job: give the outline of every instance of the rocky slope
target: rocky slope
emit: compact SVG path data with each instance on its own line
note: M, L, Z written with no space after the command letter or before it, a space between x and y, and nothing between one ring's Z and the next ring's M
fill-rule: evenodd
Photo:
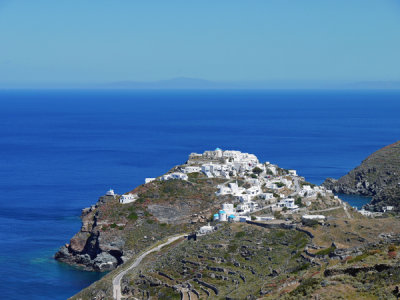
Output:
M322 225L305 226L294 229L265 228L254 223L225 223L220 225L216 231L190 240L181 240L145 258L139 266L131 270L122 278L121 287L123 298L132 299L266 299L396 299L394 293L400 280L399 262L400 236L400 220L392 216L376 219L367 218L352 210L350 219L342 208L325 212L328 221ZM71 298L72 300L112 299L111 279L118 274L118 269L105 276L100 280Z
M381 210L383 206L392 205L398 208L400 207L400 190L399 186L400 178L400 140L375 152L368 157L357 167L344 176L337 180L329 178L322 184L327 188L332 190L337 193L354 194L369 196L373 197L370 208L377 210Z
M215 197L216 186L221 179L208 179L200 178L189 181L176 180L164 181L155 181L140 186L131 192L137 194L139 198L136 202L125 204L119 204L119 196L102 196L95 205L82 211L82 226L79 232L64 246L56 253L55 258L60 261L92 271L107 271L113 269L140 251L168 235L193 230L197 223L205 223L207 219L211 217L211 212L217 209L226 198Z

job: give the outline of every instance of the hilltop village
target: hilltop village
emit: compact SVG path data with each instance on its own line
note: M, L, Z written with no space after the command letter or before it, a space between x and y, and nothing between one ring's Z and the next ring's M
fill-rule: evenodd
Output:
M145 178L145 184L155 181L181 180L188 181L190 176L194 177L204 176L204 180L211 178L224 179L223 183L217 185L215 195L221 198L227 195L231 196L231 202L223 203L220 209L213 214L212 221L246 222L250 220L265 221L275 220L277 216L287 216L294 213L301 214L303 219L323 220L324 216L307 214L310 210L320 208L327 208L337 205L345 205L331 190L306 182L304 178L298 175L296 170L286 170L268 162L261 163L255 155L238 151L222 150L218 148L213 151L206 151L202 154L194 153L190 154L189 159L184 165L178 166L167 173L157 178ZM119 203L126 204L138 200L138 194L128 193L120 196ZM213 227L205 226L200 229L201 234L208 231ZM106 195L114 195L114 191L110 190Z

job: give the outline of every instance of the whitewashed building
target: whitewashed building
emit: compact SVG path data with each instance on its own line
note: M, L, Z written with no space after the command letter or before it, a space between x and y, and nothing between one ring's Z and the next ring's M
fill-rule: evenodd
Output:
M266 200L269 200L274 198L273 193L262 193L259 195L262 199Z
M106 196L115 196L115 193L113 189L111 189L106 192Z
M188 180L188 176L186 174L178 172L173 172L175 173L166 174L160 177L160 180L163 181L174 179L181 180Z
M149 183L155 180L157 178L145 178L145 184Z
M285 207L291 210L298 209L299 207L294 202L295 200L291 198L287 198L282 200L278 203L278 206L283 208L284 207Z
M137 200L138 198L139 197L135 194L132 194L131 193L122 195L121 196L119 200L120 203L123 204L131 203Z
M200 235L204 235L210 233L214 231L214 227L212 225L211 227L209 223L208 225L200 227L199 232Z
M201 167L197 166L187 166L183 168L182 167L182 172L186 174L192 173L196 173L201 172Z
M222 210L225 211L228 216L236 213L236 211L233 204L229 203L225 203L223 204L222 205Z

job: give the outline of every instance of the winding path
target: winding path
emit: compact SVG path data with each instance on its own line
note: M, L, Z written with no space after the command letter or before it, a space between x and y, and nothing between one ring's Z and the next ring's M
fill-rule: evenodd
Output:
M170 244L184 236L185 235L180 235L178 236L170 237L165 243L158 245L158 246L151 249L142 254L126 269L117 274L113 279L112 283L113 285L113 299L120 300L121 300L122 297L121 292L121 281L124 275L130 270L138 266L145 257L151 253L159 251L161 248L169 244Z

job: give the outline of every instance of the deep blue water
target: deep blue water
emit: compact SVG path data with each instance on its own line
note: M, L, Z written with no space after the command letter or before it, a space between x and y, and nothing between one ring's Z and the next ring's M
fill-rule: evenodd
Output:
M285 168L294 168L309 181L319 184L327 177L340 177L357 165L368 155L378 149L400 139L400 91L59 91L0 91L0 288L3 299L66 299L98 278L99 274L79 271L54 261L52 256L59 246L63 245L80 227L79 215L82 208L91 205L110 187L121 193L132 189L143 182L144 178L158 176L173 166L184 162L190 152L200 152L218 147L225 149L235 149L256 154L261 160L276 163ZM356 199L353 205L365 201Z

